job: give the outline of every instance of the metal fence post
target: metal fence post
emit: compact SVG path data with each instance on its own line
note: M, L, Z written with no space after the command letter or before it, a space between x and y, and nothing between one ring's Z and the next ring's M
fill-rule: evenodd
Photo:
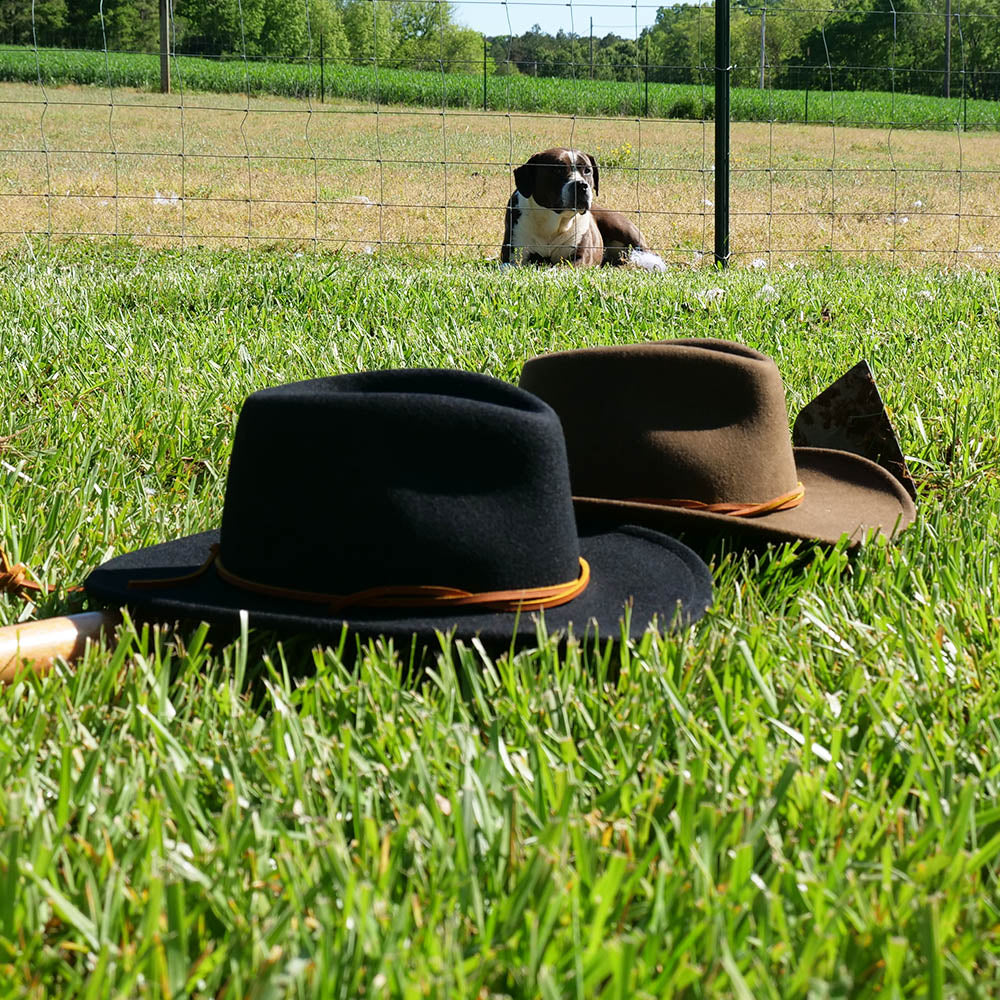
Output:
M320 90L321 103L325 103L325 48L324 44L325 36L321 34L320 41L320 67L321 71Z
M730 79L731 75L730 22L730 0L716 0L715 19L715 264L724 268L728 266L730 253L729 248L730 118Z
M487 39L484 33L483 40L483 110L487 112Z

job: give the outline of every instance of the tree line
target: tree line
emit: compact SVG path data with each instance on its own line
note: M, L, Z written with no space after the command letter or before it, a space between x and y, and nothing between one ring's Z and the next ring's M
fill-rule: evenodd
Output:
M655 22L636 37L560 31L552 35L537 25L522 34L488 37L457 22L451 4L433 0L174 0L173 34L178 52L277 59L319 58L320 48L327 60L459 71L712 85L714 70L714 5L677 3L659 8ZM942 94L946 84L946 0L828 0L828 6L811 0L771 0L765 12L749 0L736 0L730 14L734 84L745 86L764 84L779 88L860 89ZM0 0L0 39L9 43L51 45L131 51L157 51L159 43L158 0L104 0L103 7L94 0L34 0L34 11L22 0ZM950 91L973 97L1000 99L1000 16L993 0L960 0L960 17L952 16Z

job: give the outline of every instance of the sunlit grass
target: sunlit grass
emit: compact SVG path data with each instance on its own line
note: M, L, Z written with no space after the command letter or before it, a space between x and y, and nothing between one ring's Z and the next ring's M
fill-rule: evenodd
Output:
M995 996L999 987L997 864L1000 860L1000 664L998 279L981 273L842 267L637 274L559 270L501 273L487 264L416 264L406 257L153 252L130 246L32 246L0 260L0 545L49 583L71 586L108 555L217 525L237 408L251 390L285 381L368 368L410 365L453 366L515 380L524 359L543 350L679 336L732 337L775 356L786 382L790 414L862 356L870 359L921 487L920 519L893 548L872 544L856 556L779 548L760 555L715 551L716 605L689 633L598 652L546 641L513 659L488 657L471 644L449 645L417 675L391 650L312 649L307 639L248 634L225 646L196 625L156 632L129 624L77 666L0 691L0 980L14 996L124 996L811 997ZM0 623L78 608L82 599L62 590L31 606L0 596Z

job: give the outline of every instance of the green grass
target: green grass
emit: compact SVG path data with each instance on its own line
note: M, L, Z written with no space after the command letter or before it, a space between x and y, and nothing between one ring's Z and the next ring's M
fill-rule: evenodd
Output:
M997 102L878 92L732 89L730 114L733 121L830 122L840 125L936 129L998 129L1000 123ZM644 84L612 81L539 78L523 75L487 77L487 102L489 109L585 115L651 116L657 118L713 118L714 110L712 80L706 75L705 86L650 83L647 103ZM379 68L328 63L325 70L325 95L372 103L473 108L482 107L482 73L444 73L427 70ZM74 84L159 89L159 55L126 54L62 49L42 49L37 58L32 48L0 46L0 82L41 82L47 86ZM172 61L173 86L193 92L245 93L318 98L320 87L319 61L292 63L179 57Z
M995 997L1000 989L1000 731L998 285L996 275L854 267L652 275L560 270L501 273L488 265L414 265L405 259L186 253L74 245L6 255L0 273L0 545L51 583L74 584L107 555L217 524L237 407L252 389L298 378L395 365L459 366L514 380L525 357L557 347L693 335L737 338L776 357L786 380L791 413L863 355L871 360L922 488L920 518L895 547L869 546L856 556L776 548L763 555L715 554L716 606L683 636L651 637L616 653L541 645L512 659L488 659L471 645L448 645L420 679L386 649L367 649L354 666L340 652L251 634L223 647L195 626L158 632L128 626L76 668L0 690L0 995L38 997L804 997ZM79 598L59 592L39 602L38 617L80 606ZM0 596L0 623L25 614L21 601Z

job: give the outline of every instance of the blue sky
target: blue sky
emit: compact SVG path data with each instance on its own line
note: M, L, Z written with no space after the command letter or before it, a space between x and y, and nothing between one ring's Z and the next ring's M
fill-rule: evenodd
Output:
M454 2L456 19L463 24L488 35L505 34L510 30L515 34L521 34L537 23L546 31L554 35L560 28L585 36L589 33L590 17L594 22L594 35L602 37L610 32L626 38L635 38L637 23L639 32L654 21L658 7L671 1L638 0L632 3L625 0L610 0L583 2L563 0L542 0L536 3L529 0L510 0L506 4L498 0L470 0L470 2Z

